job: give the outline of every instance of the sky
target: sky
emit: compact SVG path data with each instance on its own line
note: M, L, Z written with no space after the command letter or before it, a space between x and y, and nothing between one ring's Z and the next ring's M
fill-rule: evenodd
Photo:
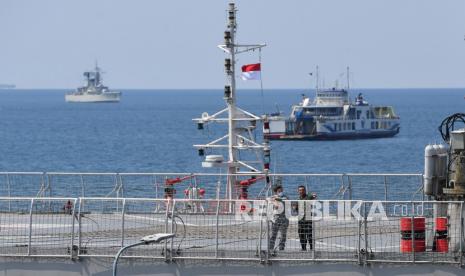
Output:
M83 71L93 68L96 59L105 72L104 83L113 88L154 89L221 89L225 81L223 66L225 55L216 46L222 43L226 22L227 0L82 0L76 1L54 0L0 0L0 83L14 83L19 88L74 88L83 84ZM465 88L465 1L461 0L271 0L237 0L238 16L238 43L267 43L261 54L263 85L265 89L300 89L316 85L315 77L308 75L319 66L321 84L328 87L346 79L342 75L350 65L351 87L371 88ZM258 51L238 56L238 65L259 62ZM258 81L239 82L237 87L245 89L260 88Z

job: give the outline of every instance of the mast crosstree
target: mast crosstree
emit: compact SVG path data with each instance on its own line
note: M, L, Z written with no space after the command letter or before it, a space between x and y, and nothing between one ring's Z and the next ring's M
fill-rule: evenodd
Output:
M236 100L236 81L235 76L236 70L236 55L247 52L263 48L266 44L236 44L235 39L237 27L236 18L237 11L234 3L230 3L228 11L228 20L227 29L224 33L224 44L217 46L221 49L228 55L224 63L227 82L224 88L224 97L227 107L213 115L209 115L204 112L201 117L194 119L198 124L198 129L203 129L203 125L211 122L228 123L228 133L225 135L206 144L194 145L198 150L200 155L205 155L205 150L220 149L227 150L228 158L224 163L221 155L210 155L206 157L206 161L217 165L227 167L228 178L227 185L226 198L235 200L234 187L239 183L238 176L242 173L268 174L270 150L267 139L261 144L256 142L252 133L256 127L257 123L263 120L263 118L238 107ZM255 151L257 161L245 161L240 159L239 151ZM266 181L269 182L268 176ZM261 156L265 156L264 160Z

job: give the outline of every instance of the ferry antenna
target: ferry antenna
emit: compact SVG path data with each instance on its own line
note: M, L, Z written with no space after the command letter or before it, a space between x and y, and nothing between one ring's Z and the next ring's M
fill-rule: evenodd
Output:
M348 65L347 68L347 74L346 72L347 78L347 89L349 92L350 88L350 69Z

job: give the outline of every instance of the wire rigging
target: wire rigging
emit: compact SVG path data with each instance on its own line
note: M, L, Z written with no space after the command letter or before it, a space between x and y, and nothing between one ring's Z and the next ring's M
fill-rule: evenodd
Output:
M449 143L450 136L450 132L454 130L455 128L455 124L457 123L461 123L465 125L465 113L456 113L452 115L447 117L443 120L438 128L439 131L443 139L446 143Z

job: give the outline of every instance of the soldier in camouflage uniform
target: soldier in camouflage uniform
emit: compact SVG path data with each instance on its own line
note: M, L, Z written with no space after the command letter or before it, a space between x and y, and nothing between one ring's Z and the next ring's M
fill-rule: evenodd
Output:
M273 188L274 195L269 199L273 205L273 213L271 229L271 234L269 246L269 250L274 250L276 240L278 232L281 234L280 241L278 246L280 251L285 249L285 247L287 234L287 230L289 225L289 220L287 219L284 207L284 203L283 201L289 198L284 194L282 185L278 185Z

